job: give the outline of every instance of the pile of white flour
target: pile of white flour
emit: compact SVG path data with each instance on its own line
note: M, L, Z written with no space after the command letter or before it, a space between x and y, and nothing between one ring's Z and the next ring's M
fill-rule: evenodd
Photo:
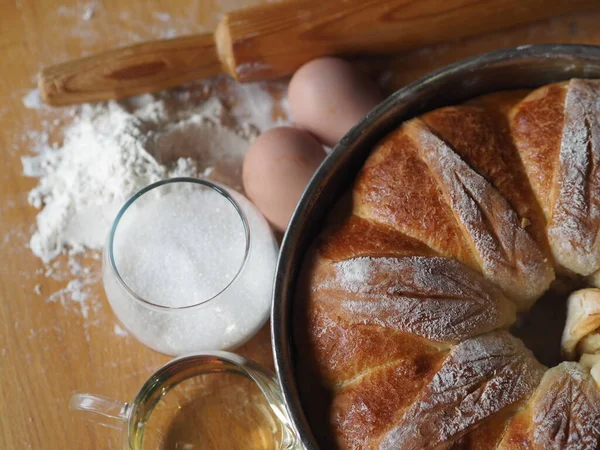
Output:
M31 90L22 97L23 106L37 113L38 118L23 135L22 141L29 154L22 158L24 175L38 178L38 183L28 194L29 203L38 209L35 226L31 231L29 247L46 264L36 272L36 276L50 278L53 282L36 284L32 289L34 293L81 315L86 336L90 340L89 327L98 325L98 312L104 307L97 288L101 277L98 259L111 223L119 209L130 196L147 185L161 179L177 176L204 176L241 190L241 169L244 156L252 139L260 132L277 125L289 123L284 83L262 83L240 85L225 77L216 77L169 91L137 97L122 101L62 108L53 108L43 105L36 90ZM56 291L56 282L63 287Z
M41 210L37 216L37 228L30 240L31 250L47 264L63 252L76 253L88 249L101 249L112 221L122 204L138 190L158 180L178 176L197 176L201 174L221 181L236 189L241 189L241 168L243 157L251 140L259 133L257 128L229 112L218 97L214 96L190 104L185 97L185 91L176 98L165 94L141 96L125 102L114 102L78 107L73 123L64 130L63 144L44 145L38 155L23 157L24 175L40 178L39 183L28 195L29 203ZM32 106L31 95L23 101Z

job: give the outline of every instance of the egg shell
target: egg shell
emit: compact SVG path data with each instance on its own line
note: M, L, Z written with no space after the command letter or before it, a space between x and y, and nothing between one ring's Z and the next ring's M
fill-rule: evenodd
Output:
M258 137L251 145L245 158L243 166L243 183L246 194L270 222L279 230L285 230L296 205L313 174L323 160L326 155L321 144L306 131L291 127L278 127L267 131Z
M288 99L293 118L296 124L309 131L322 142L330 147L336 144L346 133L353 126L376 105L382 101L383 97L377 85L359 70L350 63L342 59L329 57L314 60L301 67L292 77L288 90Z

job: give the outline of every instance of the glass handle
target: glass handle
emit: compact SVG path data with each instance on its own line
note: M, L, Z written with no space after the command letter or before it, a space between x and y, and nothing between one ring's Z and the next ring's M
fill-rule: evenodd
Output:
M291 425L287 424L284 424L284 429L283 438L279 448L282 450L305 450L305 448L300 441L300 440L293 429Z
M279 450L306 450L302 443L289 419L287 412L285 408L281 389L275 377L268 374L263 367L249 361L245 363L245 368L261 389L267 399L272 412L276 419L279 421L282 428L282 439Z
M85 393L76 393L71 398L70 405L70 409L76 412L84 418L100 425L115 429L122 430L124 423L128 420L129 404L105 397L93 395Z
M271 403L271 407L274 413L280 421L281 423L283 433L282 440L280 444L280 450L305 450L305 449L295 431L288 418L284 408L280 408L272 404Z

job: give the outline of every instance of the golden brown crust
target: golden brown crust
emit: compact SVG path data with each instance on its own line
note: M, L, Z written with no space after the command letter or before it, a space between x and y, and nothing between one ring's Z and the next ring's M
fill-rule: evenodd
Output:
M564 125L560 141L560 152L551 194L552 210L548 225L548 237L555 259L560 265L581 275L590 275L600 268L600 80L570 80L565 103Z
M531 405L527 404L519 411L515 414L509 423L501 441L497 448L499 450L533 450L534 448L530 438L531 422Z
M506 431L507 427L515 413L516 408L509 407L489 419L470 431L466 434L450 445L449 450L496 450Z
M373 223L368 220L352 215L325 232L319 239L319 247L323 257L336 261L363 256L434 256L435 252L424 244L392 229Z
M517 147L536 196L541 205L548 223L547 231L549 243L556 262L561 267L582 275L589 275L600 268L600 163L600 84L599 80L582 80L574 79L568 82L546 86L533 92L518 105L511 114L512 118L511 125Z
M543 213L534 195L521 160L512 140L508 121L505 115L479 107L471 106L458 106L438 109L422 117L426 124L443 140L474 170L485 179L506 198L522 223L528 224L524 227L542 249L545 256L549 258L550 254L545 229L545 222ZM504 97L494 96L495 102L502 102Z
M439 343L454 343L495 329L509 327L515 321L515 307L502 293L499 289L475 272L456 261L447 258L413 256L393 258L360 257L333 263L323 259L315 261L311 282L311 289L304 301L314 310L323 310L338 323L334 325L348 328L364 324L414 335ZM319 329L330 326L324 322L319 325Z
M549 194L552 190L560 149L560 140L564 124L564 103L569 84L565 82L546 86L534 91L516 106L515 110L511 112L511 126L515 144L521 157L527 175L537 199L543 210L547 219L551 216L552 203Z
M600 392L590 374L577 363L563 363L546 372L527 408L521 411L515 418L498 449L503 450L523 449L542 450L560 450L597 449L600 442Z
M530 94L531 90L512 90L510 91L505 91L497 92L480 96L465 102L465 105L480 107L488 111L499 114L507 118L515 106Z
M456 219L480 266L481 273L499 286L524 309L528 308L547 288L554 277L552 266L540 245L536 243L504 196L470 166L445 142L437 136L418 118L404 124L405 131L418 148L419 154L426 164ZM482 142L473 142L473 147L477 147Z
M306 255L294 304L294 341L299 359L298 372L300 394L312 429L324 449L450 449L454 450L531 449L600 449L600 394L593 377L600 379L600 334L592 311L573 316L586 326L583 334L572 328L569 352L586 353L580 363L564 363L546 372L519 340L504 331L514 321L516 308L525 309L548 288L555 271L584 275L594 285L600 280L600 82L574 81L546 86L530 93L524 91L490 94L459 106L442 108L405 123L377 144L356 179L353 189L332 211L325 229Z
M379 448L383 450L404 449L409 450L436 449L445 443L451 443L504 409L512 406L530 397L542 377L544 369L524 347L522 342L505 332L494 332L464 341L455 347L433 378L422 391L420 397L414 402L395 426L386 432L379 443Z
M304 300L295 303L294 318L294 340L302 364L298 372L301 379L300 388L307 410L312 411L308 416L311 427L325 448L362 448L392 422L391 412L399 412L406 408L421 390L425 382L437 372L440 361L444 359L449 349L448 345L431 343L421 337L387 328L358 323L350 325L340 316L323 307L320 301L322 292L315 295L311 287L312 283L300 283L304 288L298 295ZM331 262L313 250L312 264L305 265L301 279L308 280L322 277L322 271L331 268Z
M377 438L398 420L403 410L413 403L421 390L437 371L439 362L443 359L444 353L426 353L416 356L416 361L409 358L392 362L388 365L383 366L364 375L359 379L342 387L335 395L332 405L332 427L335 433L341 437L339 444L342 448L367 448L372 447Z
M402 128L391 134L377 146L365 164L358 177L354 189L354 215L379 223L422 242L441 255L455 258L473 268L478 268L478 264L473 255L451 210L446 203L439 189L425 164L418 156L416 148Z

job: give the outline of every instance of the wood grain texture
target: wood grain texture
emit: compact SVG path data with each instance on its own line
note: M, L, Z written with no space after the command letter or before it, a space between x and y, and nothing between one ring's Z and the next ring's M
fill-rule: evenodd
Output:
M222 65L217 55L212 33L208 33L144 43L107 52L49 67L41 71L38 78L38 85L44 101L52 105L58 105L97 101L120 98L156 91L200 79L214 76L222 72Z
M39 87L45 101L53 105L59 105L120 98L163 89L224 72L243 82L267 80L290 75L301 65L314 58L329 55L385 54L419 48L453 39L477 35L562 14L578 12L597 6L597 0L462 0L353 0L322 2L315 0L295 1L269 4L233 11L223 17L213 36L209 33L146 43L114 50L46 68L39 74Z
M0 381L0 449L65 450L120 449L118 432L85 423L68 412L68 399L75 391L87 391L124 400L131 399L146 378L169 358L149 350L130 337L115 334L116 321L105 299L100 282L88 286L91 306L85 318L80 304L66 298L48 302L48 296L65 286L68 282L44 277L45 268L26 247L37 211L27 205L27 192L36 184L36 180L22 176L21 157L32 152L32 142L27 135L41 131L41 121L60 121L50 138L59 139L61 127L70 124L57 110L36 111L25 108L20 99L35 86L35 75L41 67L121 46L173 35L208 32L215 27L223 11L259 3L264 0L104 0L88 22L81 19L88 2L72 0L3 2L0 17L0 178ZM424 50L365 62L371 69L391 69L386 75L389 88L396 88L432 70L454 61L490 50L524 44L555 42L600 43L600 11L552 20L487 36L447 43ZM272 368L268 328L264 328L254 339L238 351ZM99 271L98 261L84 256L82 263L93 271ZM165 21L156 13L170 13L170 20ZM39 284L40 296L33 291Z
M304 63L314 58L327 55L386 54L419 48L447 41L494 31L562 14L581 11L598 5L596 0L578 0L567 2L559 0L412 0L353 0L322 2L313 0L301 0L282 4L272 4L243 11L234 11L226 16L216 34L231 47L220 53L228 55L228 72L242 82L277 78L290 74Z

